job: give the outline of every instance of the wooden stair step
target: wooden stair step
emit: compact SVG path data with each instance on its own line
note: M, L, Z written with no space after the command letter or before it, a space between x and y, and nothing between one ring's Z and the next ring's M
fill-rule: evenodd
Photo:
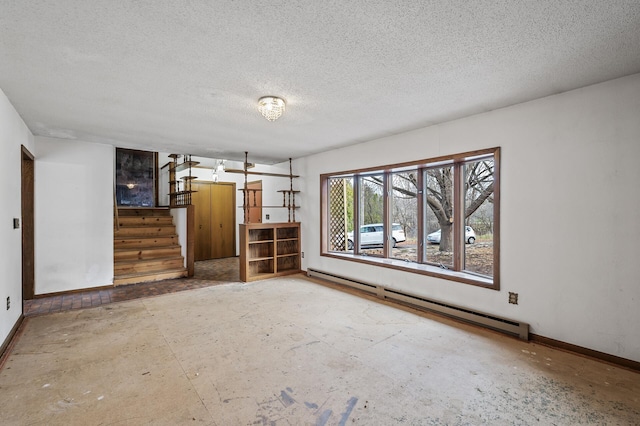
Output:
M146 272L159 272L170 269L176 269L184 266L184 258L181 256L173 256L169 257L148 259L135 259L118 261L114 263L114 274L117 276L125 274L141 273Z
M114 285L121 285L178 278L188 276L188 271L185 267L178 236L169 208L120 208L117 212L117 221L114 217L114 225L118 225L114 232Z
M114 248L118 249L123 248L140 248L152 246L158 246L179 245L179 236L174 234L175 235L151 236L118 236L114 237Z
M124 285L137 283L157 281L186 277L188 273L187 268L174 268L176 269L167 270L160 272L123 274L114 277L114 286Z
M173 225L173 216L125 216L118 218L118 223L120 227L126 227L130 226L139 227L148 226L163 225L169 226Z
M118 239L122 236L145 236L152 235L156 236L175 235L176 233L174 224L169 226L135 226L121 227L119 230L115 231L115 235Z
M167 246L156 246L132 248L124 248L114 249L114 261L141 259L149 259L166 257L177 256L181 256L181 246L177 245L169 245Z
M171 216L170 212L168 208L118 208L118 217L125 216Z

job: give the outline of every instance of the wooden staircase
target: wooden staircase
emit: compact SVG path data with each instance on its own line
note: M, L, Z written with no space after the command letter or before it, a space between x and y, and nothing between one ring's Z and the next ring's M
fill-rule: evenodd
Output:
M187 277L187 270L184 266L184 260L173 220L168 209L164 208L123 208L118 210L117 225L114 230L114 286L183 277Z

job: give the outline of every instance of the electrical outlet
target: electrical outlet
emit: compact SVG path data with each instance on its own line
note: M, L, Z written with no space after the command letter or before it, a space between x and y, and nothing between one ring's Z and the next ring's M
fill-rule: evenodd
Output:
M270 219L270 215L268 214L265 215L266 220L269 220Z
M10 297L8 296L6 300L6 309L9 310L10 308Z
M509 292L509 303L512 304L518 304L518 293Z

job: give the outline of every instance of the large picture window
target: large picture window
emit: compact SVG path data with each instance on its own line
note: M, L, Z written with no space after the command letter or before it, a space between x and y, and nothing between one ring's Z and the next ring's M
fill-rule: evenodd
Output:
M394 165L321 175L323 204L322 255L371 264L497 289L499 285L499 147L485 150Z

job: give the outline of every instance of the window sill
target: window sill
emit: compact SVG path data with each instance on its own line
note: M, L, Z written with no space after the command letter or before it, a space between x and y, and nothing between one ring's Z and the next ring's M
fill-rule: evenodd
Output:
M330 252L321 254L322 256L388 268L423 275L474 285L490 289L499 290L498 280L484 277L469 273L454 271L437 267L432 265L422 264L395 259L391 259L361 255L346 254Z

